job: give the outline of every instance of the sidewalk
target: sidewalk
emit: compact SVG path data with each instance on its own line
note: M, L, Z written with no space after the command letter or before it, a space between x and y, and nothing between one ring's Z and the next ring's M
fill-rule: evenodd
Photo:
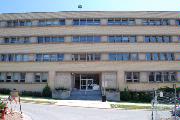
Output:
M94 108L105 109L110 109L114 108L123 109L128 109L130 105L132 109L137 109L139 108L144 109L142 108L147 109L151 109L151 104L149 103L137 103L121 102L104 102L98 101L82 100L59 100L53 99L41 98L25 97L21 97L21 102L24 103L42 104L49 105L67 106L76 107ZM6 98L9 96L5 95L0 95L0 98ZM166 107L171 107L171 105L162 105L164 104L160 105Z

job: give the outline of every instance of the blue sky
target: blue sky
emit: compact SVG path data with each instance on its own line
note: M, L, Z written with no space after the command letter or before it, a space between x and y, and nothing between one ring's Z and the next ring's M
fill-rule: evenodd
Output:
M82 7L81 11L139 11L143 10L148 11L180 11L180 0L0 0L0 13L12 13L31 12L47 12L66 11L78 11L79 9L77 8L78 4L82 4L83 5L83 9Z

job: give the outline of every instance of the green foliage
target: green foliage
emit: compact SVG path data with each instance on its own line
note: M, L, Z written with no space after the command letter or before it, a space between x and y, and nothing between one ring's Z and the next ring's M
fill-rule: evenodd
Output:
M9 95L10 94L10 90L5 88L1 88L0 90L0 94L3 94L7 95L8 94Z
M42 95L44 97L52 97L52 93L51 89L47 84L43 90Z
M36 97L42 97L42 93L41 92L37 92L27 91L22 91L21 94L21 96L25 96Z
M120 95L121 101L134 102L142 102L147 103L151 102L151 101L153 97L152 92L138 91L129 91L126 87L123 92L122 90L120 93Z
M167 87L159 88L158 90L165 92L174 92L174 88L172 88L165 86Z
M57 90L67 91L70 90L64 87L59 87L54 89Z
M5 106L6 108L6 103L0 102L0 110L4 110Z

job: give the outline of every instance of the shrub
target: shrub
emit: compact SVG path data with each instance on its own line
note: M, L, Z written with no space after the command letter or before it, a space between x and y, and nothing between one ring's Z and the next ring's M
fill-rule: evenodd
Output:
M147 92L143 91L129 91L128 89L124 89L126 90L120 92L120 97L122 101L135 102L147 102L145 103L149 102L147 103L151 102L152 98L153 100L153 96L152 92L148 92L147 90Z
M5 88L1 88L0 90L0 94L10 94L10 90Z
M42 93L41 92L37 92L27 91L22 91L21 94L21 96L25 96L38 97L42 97Z
M54 89L58 91L59 90L66 91L70 90L64 87L59 87Z
M51 89L47 84L43 90L42 95L44 97L52 97L52 93Z

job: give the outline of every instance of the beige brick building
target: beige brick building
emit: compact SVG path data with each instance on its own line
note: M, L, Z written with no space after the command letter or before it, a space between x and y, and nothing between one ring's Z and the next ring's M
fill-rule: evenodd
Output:
M30 13L0 14L0 88L17 89L21 91L41 91L47 83L53 91L56 88L66 88L71 90L84 90L88 91L106 88L111 88L121 90L128 87L131 90L149 90L156 89L160 87L168 86L172 87L172 83L180 83L180 12L147 12L143 11L139 12L122 12L118 11L112 12L65 12L43 13Z

